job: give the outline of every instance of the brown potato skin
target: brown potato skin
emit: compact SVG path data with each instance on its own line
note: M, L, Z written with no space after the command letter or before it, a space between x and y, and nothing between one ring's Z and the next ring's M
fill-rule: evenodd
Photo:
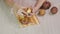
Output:
M40 8L41 9L45 9L45 10L50 8L51 7L51 3L49 1L45 1Z
M58 12L58 8L56 7L52 7L51 9L51 13L54 14L56 14Z

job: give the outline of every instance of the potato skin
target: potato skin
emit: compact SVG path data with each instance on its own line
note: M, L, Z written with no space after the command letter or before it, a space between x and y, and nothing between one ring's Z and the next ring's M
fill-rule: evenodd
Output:
M58 12L58 8L56 7L52 7L50 11L51 11L52 14L56 14Z
M45 9L45 10L50 8L51 7L51 3L49 1L45 1L40 8L41 9Z

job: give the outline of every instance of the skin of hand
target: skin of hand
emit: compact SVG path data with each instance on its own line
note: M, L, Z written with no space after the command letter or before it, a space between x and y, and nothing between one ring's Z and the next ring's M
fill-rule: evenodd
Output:
M43 3L44 2L47 0L37 0L37 1L33 9L33 13L36 13Z

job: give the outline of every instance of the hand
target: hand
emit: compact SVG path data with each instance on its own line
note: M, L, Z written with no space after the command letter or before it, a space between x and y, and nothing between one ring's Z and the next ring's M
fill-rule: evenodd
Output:
M39 9L33 8L32 12L35 13L38 11L38 10Z
M37 14L37 13L39 9L40 8L35 8L37 7L33 8L33 11L31 11L35 14Z
M33 8L33 12L36 13L39 9L43 3L44 2L47 0L37 0L37 1L34 7Z

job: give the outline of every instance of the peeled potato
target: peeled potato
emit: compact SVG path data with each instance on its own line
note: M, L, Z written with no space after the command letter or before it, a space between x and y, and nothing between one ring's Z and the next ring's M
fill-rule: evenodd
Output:
M27 8L27 13L31 13L32 11L32 9L31 8Z
M46 15L45 14L45 10L44 9L40 9L39 11L39 15L42 16Z

